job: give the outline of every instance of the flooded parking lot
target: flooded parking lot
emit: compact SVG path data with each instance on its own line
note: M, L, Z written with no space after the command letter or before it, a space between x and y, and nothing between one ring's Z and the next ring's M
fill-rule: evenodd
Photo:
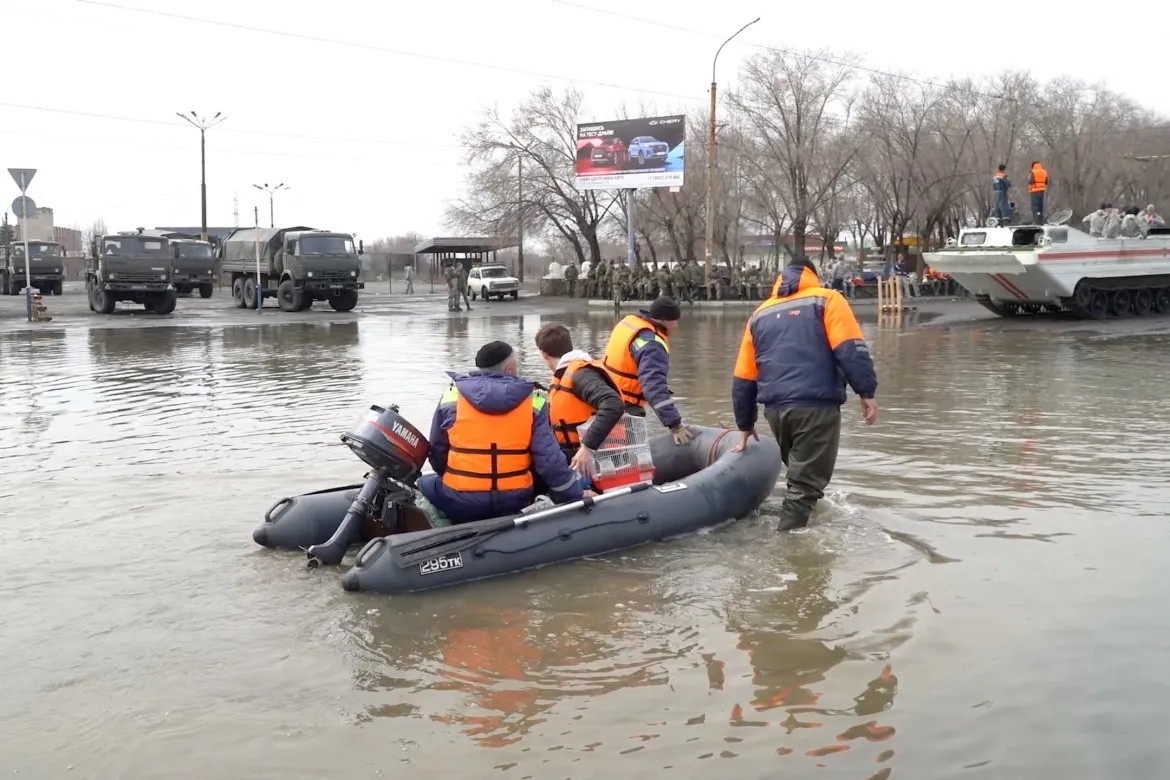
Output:
M1165 627L1170 420L1164 411L1168 321L1026 324L987 319L965 304L881 324L859 307L879 370L882 420L868 429L849 404L838 473L809 530L775 535L775 507L713 533L442 591L394 598L344 593L335 570L306 570L303 557L261 550L249 538L265 509L281 496L357 481L365 470L337 437L369 403L395 403L424 431L451 368L467 368L481 343L499 337L518 345L528 376L546 375L531 339L550 318L570 324L579 343L599 354L615 319L612 311L533 297L450 316L440 296L413 302L368 296L353 314L226 310L224 301L182 299L175 315L91 315L68 295L47 300L56 319L33 328L10 316L0 321L0 498L4 503L0 725L0 770L29 777L125 778L442 776L461 778L799 776L846 778L1156 777L1167 764L1160 728L1169 686L1158 673ZM701 313L686 311L673 345L671 384L689 421L730 424L730 372L746 312Z

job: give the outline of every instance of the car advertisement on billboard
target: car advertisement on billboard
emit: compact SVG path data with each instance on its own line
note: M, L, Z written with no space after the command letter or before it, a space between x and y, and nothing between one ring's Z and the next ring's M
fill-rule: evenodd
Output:
M685 115L676 115L590 123L577 125L576 177L575 184L578 189L616 189L683 186L684 173Z

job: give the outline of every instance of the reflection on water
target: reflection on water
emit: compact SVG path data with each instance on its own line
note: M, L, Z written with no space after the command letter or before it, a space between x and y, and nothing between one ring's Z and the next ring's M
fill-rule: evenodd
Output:
M275 497L359 480L364 469L337 437L368 403L395 403L424 430L451 370L468 370L481 343L500 337L516 345L526 374L547 378L531 339L548 316L494 315L204 327L157 325L0 334L0 496L6 503L4 629L1 633L0 767L35 777L220 777L225 763L239 776L378 777L408 768L451 777L739 776L826 770L825 776L877 780L893 777L1158 776L1161 707L1170 687L1138 671L1160 663L1165 577L1170 420L1163 412L1165 333L958 326L865 327L880 369L882 421L866 428L850 402L838 472L809 529L777 537L773 509L711 533L450 590L393 599L343 593L334 571L306 571L301 557L255 549L249 531ZM688 421L730 423L729 376L745 317L703 314L685 309L673 343L671 385ZM572 327L577 345L600 356L616 317L597 311L556 317ZM1049 710L1060 701L1062 730L1028 730L1029 713Z

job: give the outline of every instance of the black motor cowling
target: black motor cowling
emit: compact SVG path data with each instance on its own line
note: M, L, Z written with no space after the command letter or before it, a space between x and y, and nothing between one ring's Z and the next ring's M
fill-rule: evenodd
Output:
M408 484L413 484L423 468L429 453L429 443L422 433L397 413L399 409L395 404L386 409L373 404L368 411L358 419L348 431L341 435L341 439L357 456L374 469L383 469L390 478Z

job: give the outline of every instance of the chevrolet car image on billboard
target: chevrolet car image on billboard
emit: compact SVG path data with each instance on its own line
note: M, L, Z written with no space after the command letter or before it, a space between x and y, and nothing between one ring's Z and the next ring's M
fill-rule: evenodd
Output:
M601 122L577 125L576 177L575 184L578 189L619 189L653 187L677 187L683 184L684 168L685 115L676 115Z

